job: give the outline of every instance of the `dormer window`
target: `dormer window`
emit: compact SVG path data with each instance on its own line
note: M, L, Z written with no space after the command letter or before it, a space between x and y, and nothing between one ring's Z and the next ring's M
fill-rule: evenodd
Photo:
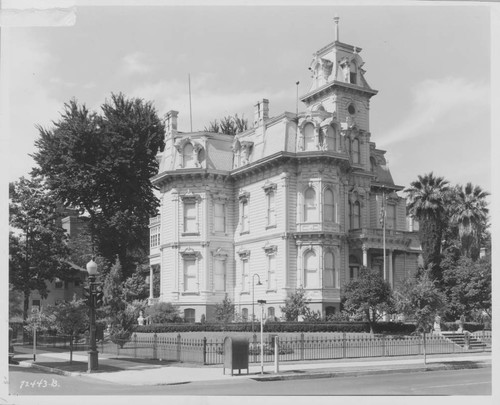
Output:
M357 84L357 70L356 66L354 62L351 62L350 65L350 83L355 84Z
M195 166L194 161L194 153L193 155L194 150L193 145L190 143L186 143L183 149L183 167L186 168L191 168Z
M311 123L309 123L304 126L304 148L306 151L315 150L315 136L314 125Z

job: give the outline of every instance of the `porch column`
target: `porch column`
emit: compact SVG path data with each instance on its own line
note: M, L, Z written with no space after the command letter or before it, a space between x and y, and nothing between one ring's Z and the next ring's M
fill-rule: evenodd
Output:
M362 255L362 263L364 267L368 267L367 262L367 254L368 248L364 243L362 246L363 257Z
M389 250L389 284L392 286L390 287L394 287L393 272L393 250Z
M153 292L153 277L154 275L153 266L149 266L150 273L149 278L149 284L150 290L149 299L151 303L154 297Z

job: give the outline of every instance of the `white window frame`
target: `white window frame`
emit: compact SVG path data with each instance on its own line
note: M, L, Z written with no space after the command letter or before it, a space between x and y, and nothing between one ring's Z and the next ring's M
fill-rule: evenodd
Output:
M277 287L276 273L277 269L277 257L276 253L272 253L267 255L267 290L270 291L276 291Z
M324 208L323 213L323 221L326 222L331 222L336 223L335 195L334 191L330 188L329 187L324 190L324 197L323 204ZM332 200L330 205L327 201L327 193L331 193ZM332 214L330 219L328 214L328 213Z
M303 259L304 288L308 289L309 288L313 289L319 287L318 272L319 271L318 266L318 259L317 255L315 251L310 249L304 252ZM315 264L315 268L308 268L308 257L312 257Z
M337 288L336 272L335 265L335 256L333 252L329 250L325 252L324 259L324 287L327 288ZM331 256L331 267L328 267L328 263L327 258L330 254ZM331 273L331 284L328 283L328 278L329 280L328 274Z
M194 168L195 166L195 158L194 153L195 149L194 145L190 142L186 142L182 149L183 168ZM190 146L190 153L186 153L186 149Z
M214 201L214 232L225 233L226 233L227 229L226 218L226 205L225 201L217 200L219 201ZM222 215L223 216L216 214L221 213L217 211L221 209ZM217 208L220 207L222 208Z
M354 138L352 141L352 159L354 164L359 164L360 162L360 142L358 138Z
M313 123L309 122L304 125L303 129L304 139L304 150L307 151L312 151L316 150L316 136L315 131L316 129ZM312 133L310 134L309 135L307 130L309 127L312 128Z
M305 189L303 196L303 222L318 222L317 201L317 194L315 189L311 185ZM314 194L313 204L311 205L308 201L308 197L307 195L309 191L312 191Z

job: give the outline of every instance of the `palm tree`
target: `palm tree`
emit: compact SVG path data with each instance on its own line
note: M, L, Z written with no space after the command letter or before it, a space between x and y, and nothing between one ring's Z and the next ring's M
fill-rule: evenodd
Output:
M446 220L446 206L449 192L448 181L441 177L436 177L432 172L422 176L418 175L418 180L412 182L409 188L404 189L408 196L408 203L407 208L409 214L419 221L420 229L420 239L423 251L424 267L432 267L431 276L435 279L441 279L439 268L441 251L442 235Z
M462 254L475 260L479 257L482 235L487 225L488 211L486 200L485 200L489 193L485 191L479 186L474 186L469 182L465 187L461 186L457 186L455 190L455 196L456 202L453 208L452 222L458 225L459 236L461 244L461 250Z

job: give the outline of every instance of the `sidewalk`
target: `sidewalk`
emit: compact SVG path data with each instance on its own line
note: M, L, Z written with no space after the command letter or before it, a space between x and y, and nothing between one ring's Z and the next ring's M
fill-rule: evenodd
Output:
M35 364L28 350L24 353L16 354L15 358L21 366L32 367L55 373L94 379L125 385L156 385L179 384L204 381L221 382L239 381L243 378L251 378L257 380L270 380L336 377L388 373L393 373L487 367L491 366L491 352L463 354L427 355L427 364L424 364L423 356L415 356L351 359L325 360L297 362L283 362L279 364L279 372L275 373L274 363L264 363L264 374L261 374L261 364L250 364L248 375L246 370L241 370L241 376L236 369L231 377L231 370L226 369L224 376L222 365L210 366L182 363L117 357L110 354L99 354L99 370L90 374L86 372L87 366L87 352L77 352L73 354L73 364L69 366L69 352L47 352L39 353Z

